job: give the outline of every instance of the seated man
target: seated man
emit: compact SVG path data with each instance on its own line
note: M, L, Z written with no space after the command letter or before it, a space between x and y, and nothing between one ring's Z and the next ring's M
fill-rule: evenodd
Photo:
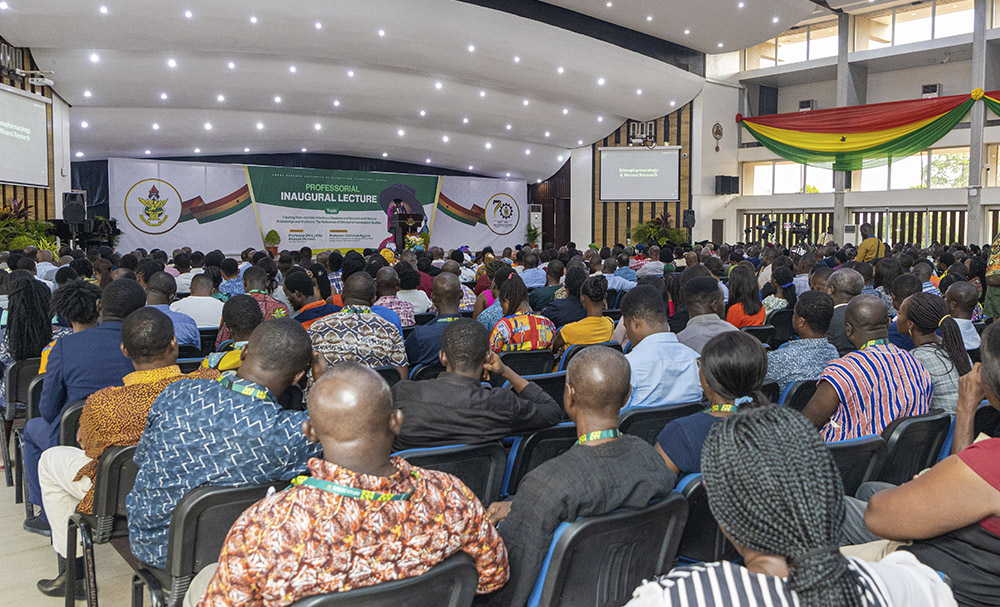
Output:
M313 353L308 335L300 324L290 319L276 319L262 324L255 330L243 352L243 363L236 372L228 372L216 380L185 379L169 385L152 404L134 459L139 471L126 502L130 545L133 554L143 563L162 569L166 564L169 525L175 506L187 492L202 485L256 485L290 478L305 471L308 459L320 453L318 447L301 434L300 428L306 417L306 412L282 410L275 398L300 380L311 370L314 380L328 367L322 357Z
M560 406L538 386L525 380L502 363L498 355L489 349L489 334L481 324L472 319L459 319L448 323L441 336L440 361L446 371L434 379L421 381L402 381L392 386L393 400L404 415L403 425L395 441L396 450L458 444L480 444L499 440L508 436L527 433L560 423L562 412ZM481 383L485 376L484 371L501 376L511 383L512 390L505 388L484 388Z
M312 324L321 318L339 311L339 307L327 303L321 299L308 272L301 270L297 271L290 271L284 280L283 289L285 295L295 312L294 317L305 329L309 329Z
M735 326L720 317L725 314L724 296L718 281L713 277L706 276L689 280L684 288L683 299L690 317L685 328L677 334L677 341L700 354L705 344L720 332L738 330Z
M224 352L217 352L209 354L202 362L202 368L210 368L222 371L229 371L239 368L242 361L242 352L254 330L263 322L263 316L257 303L253 298L247 295L235 295L224 304L222 318L223 326L229 330L234 342L231 350Z
M545 269L538 267L539 261L538 256L533 253L528 253L523 258L524 269L520 274L521 278L527 288L531 289L545 286L547 282Z
M397 313L403 327L410 327L415 325L414 314L414 305L408 301L404 301L397 296L400 288L399 283L399 277L395 269L389 265L378 270L376 277L376 291L377 297L374 306L382 306Z
M474 291L460 282L461 291L462 295L459 308L463 312L472 312L476 301L476 296ZM447 260L441 267L441 273L451 273L461 280L461 266L453 260ZM438 310L440 314L440 308Z
M686 345L679 343L678 337L669 330L667 312L661 295L654 286L642 285L628 292L622 301L622 320L631 348L626 357L629 363L631 392L625 408L656 406L697 402L703 396L698 370L698 353Z
M676 477L667 467L653 447L638 437L621 434L618 428L618 413L628 400L630 371L628 362L621 353L608 347L586 348L570 361L564 399L566 412L575 425L579 441L566 452L541 464L526 475L520 483L512 502L494 502L487 511L492 521L502 521L498 530L507 548L512 579L504 588L488 597L486 603L500 607L520 607L524 605L538 576L556 528L562 521L574 521L577 517L603 515L622 508L636 510L645 508L651 500L665 497L676 484Z
M840 356L844 356L855 349L855 347L845 332L845 316L848 303L855 297L861 294L864 284L861 274L852 269L844 268L833 273L828 280L826 292L832 297L834 304L834 314L827 332L827 340L836 347Z
M121 329L121 351L132 363L135 370L122 378L123 386L106 387L88 397L80 419L79 442L83 449L69 446L53 446L42 454L39 465L39 477L43 505L52 527L52 543L59 562L59 575L55 579L38 581L38 588L47 596L65 596L64 578L68 520L74 512L93 513L93 485L100 457L108 447L136 445L141 437L149 408L162 390L171 383L186 377L212 379L219 376L215 370L201 370L189 376L182 375L176 364L178 350L171 320L160 311L150 308L140 308L125 319ZM83 586L82 557L76 562L78 588Z
M800 339L787 342L777 350L768 352L768 366L766 382L776 381L779 385L779 389L783 390L791 383L804 380L814 380L820 377L830 361L839 357L835 347L827 341L826 333L834 313L834 306L832 298L824 292L808 291L799 296L794 307L792 322L793 328Z
M555 299L542 310L541 314L550 320L557 329L568 323L579 321L586 316L586 311L582 305L580 298L583 283L589 278L589 274L582 264L576 265L571 264L567 269L565 283L567 295L564 299Z
M186 314L172 311L169 306L173 302L176 292L176 283L174 278L165 272L157 272L148 279L146 288L147 300L147 306L159 310L167 315L173 323L179 347L192 346L201 349L200 335L197 324L194 319Z
M981 342L980 336L973 323L973 313L978 301L978 290L972 283L962 280L954 283L948 288L945 295L949 313L956 322L961 330L964 344L966 350L975 350L979 349Z
M603 261L602 272L608 283L608 290L623 293L631 290L636 286L636 282L630 281L615 274L618 267L617 261L613 258L609 258ZM615 302L608 302L609 306Z
M265 270L259 267L249 267L243 273L244 292L257 301L265 321L276 318L282 318L290 316L288 306L269 295L268 285L269 279ZM216 348L224 341L232 338L228 329L223 323L216 341Z
M101 323L96 327L62 337L56 341L50 352L39 407L41 416L26 422L23 438L24 473L28 482L29 498L32 504L43 504L38 478L38 462L43 451L58 444L60 420L66 405L83 399L105 387L122 385L122 378L134 370L132 363L121 351L121 336L122 320L145 305L146 295L136 281L123 279L114 281L102 290L100 303ZM39 515L25 521L25 530L49 536L49 528L44 510Z
M241 276L241 269L236 259L226 258L220 264L223 280L219 287L219 292L229 297L244 293L243 282Z
M301 429L310 442L321 444L323 459L313 458L308 463L310 476L296 479L294 487L265 498L245 511L231 528L216 566L208 566L196 577L186 595L184 604L217 607L237 604L286 606L312 595L351 590L393 580L420 576L452 554L463 551L476 560L479 593L493 592L507 581L509 573L505 547L476 496L458 479L446 473L410 466L403 458L390 456L394 436L399 432L403 415L392 407L389 389L377 374L355 363L342 363L318 380L310 391L308 419ZM334 492L328 486L374 492L357 498Z
M190 285L190 295L169 305L171 311L184 314L193 318L198 328L215 329L219 327L221 320L223 302L211 295L214 287L212 276L202 273L193 276Z
M550 261L546 267L546 281L545 286L535 288L529 295L529 304L534 311L540 311L544 309L552 303L556 292L560 289L564 271L564 263L556 259Z
M919 278L922 283L922 292L940 295L940 291L932 279L937 279L933 274L933 267L931 262L926 259L920 259L915 262L911 269L911 273Z
M890 287L893 307L898 312L905 300L912 295L922 292L920 279L912 274L902 274L894 279ZM888 327L888 336L890 343L905 350L913 350L915 345L911 337L907 334L899 332L898 328L897 317L893 317Z
M438 312L437 316L426 324L416 326L405 341L407 358L410 366L439 364L439 353L441 349L441 335L445 328L452 322L461 318L459 311L459 302L463 296L458 275L443 270L433 281L433 303Z
M409 375L404 343L400 332L393 323L387 320L372 309L376 291L374 280L365 272L354 272L344 282L343 296L344 308L339 312L319 319L308 330L315 350L324 356L331 365L347 360L352 360L373 367L394 365L400 369L400 377L404 379Z
M821 375L817 390L802 413L821 431L826 441L841 441L881 433L895 418L925 414L929 409L933 388L930 375L910 353L888 343L887 308L879 296L863 295L855 298L846 307L845 332L856 350L830 363Z

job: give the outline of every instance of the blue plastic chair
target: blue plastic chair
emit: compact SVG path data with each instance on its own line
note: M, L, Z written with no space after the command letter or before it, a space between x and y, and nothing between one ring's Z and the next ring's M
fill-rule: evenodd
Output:
M558 371L566 371L568 364L572 358L585 348L601 346L606 347L610 347L619 351L622 351L622 345L615 341L611 341L594 344L578 344L570 346L565 350L559 364Z
M880 471L887 452L886 441L878 434L849 440L829 442L826 443L841 473L843 482L845 495L854 496L861 485L875 478Z
M538 431L526 436L514 437L506 463L503 480L501 486L501 495L505 497L515 494L517 486L525 475L540 464L561 454L573 446L578 438L574 424L570 422L564 422L555 426Z
M499 498L506 462L506 450L498 443L488 443L481 445L457 445L412 449L401 451L394 454L403 458L413 466L449 473L460 479L480 500L485 507Z

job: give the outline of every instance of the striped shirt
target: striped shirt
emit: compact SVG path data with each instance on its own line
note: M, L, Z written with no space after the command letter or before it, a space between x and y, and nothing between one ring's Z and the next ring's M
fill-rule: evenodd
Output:
M820 381L828 380L838 393L840 404L823 431L825 441L848 440L881 433L888 424L898 417L921 415L929 410L933 394L933 385L929 374L910 353L891 344L884 344L865 348L830 362L820 377Z
M627 607L799 607L798 595L789 588L785 578L754 573L739 565L729 562L716 562L675 569L657 580L646 582L638 587ZM954 606L955 602L948 587L933 570L900 552L891 554L878 563L870 563L848 556L848 568L858 576L858 591L865 607L915 607Z

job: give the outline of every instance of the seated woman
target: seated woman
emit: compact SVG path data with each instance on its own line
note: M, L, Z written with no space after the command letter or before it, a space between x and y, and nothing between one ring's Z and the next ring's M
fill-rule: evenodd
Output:
M399 273L399 289L396 293L396 297L403 301L410 303L413 307L414 314L422 314L428 312L432 306L432 302L424 291L420 290L420 284L421 276L419 272L411 268Z
M542 350L551 348L555 337L555 327L552 322L543 316L532 314L528 300L526 287L518 275L513 272L501 286L498 297L503 309L504 315L493 327L490 338L490 348L495 352Z
M704 443L701 466L712 514L744 560L743 564L719 562L675 569L664 577L640 585L628 607L783 605L806 607L941 607L957 605L950 589L934 570L907 554L896 554L877 564L843 556L836 548L844 515L842 476L818 432L802 415L786 407L767 407L731 416L715 425Z
M72 280L59 287L51 297L51 315L70 324L72 334L94 327L97 323L99 316L98 302L101 296L101 289L94 285L82 280ZM42 360L39 373L45 373L49 354L57 339L68 332L53 327L53 339L46 345L41 354Z
M764 324L766 316L766 312L762 304L756 278L752 270L742 263L736 266L731 270L728 284L730 292L729 307L726 316L726 320L737 328L749 326L760 326Z
M948 313L948 307L944 298L930 293L917 293L904 300L898 313L897 326L900 333L910 335L915 345L911 353L930 375L933 385L933 396L931 408L954 412L957 406L959 377L971 371L972 363L965 349L961 330L956 322Z
M603 307L607 294L607 280L602 274L587 279L582 286L580 300L588 315L584 319L564 325L559 331L554 340L553 349L556 354L562 352L567 346L579 344L595 344L610 341L614 331L614 324L611 319L603 315Z
M511 275L515 274L514 270L501 262L492 262L498 265L494 271L490 287L480 294L474 306L474 317L490 331L504 315L503 308L498 296L501 287Z
M768 296L763 300L762 304L765 310L765 319L767 314L773 311L788 308L794 308L797 299L796 288L794 284L794 273L790 268L783 266L779 266L772 271L771 285L774 290L774 294Z
M767 372L767 358L759 340L746 333L730 330L713 337L705 346L700 357L699 376L705 398L710 404L704 411L669 422L657 437L656 449L667 465L679 477L700 471L702 447L705 439L715 422L738 411L767 405L769 401L760 391Z

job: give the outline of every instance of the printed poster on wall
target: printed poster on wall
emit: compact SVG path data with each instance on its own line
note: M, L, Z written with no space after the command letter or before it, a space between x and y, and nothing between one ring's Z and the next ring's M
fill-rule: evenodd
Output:
M527 186L525 181L445 176L442 180L438 203L431 230L431 245L440 246L446 250L466 245L477 251L487 245L497 249L525 242L528 218L527 199Z

